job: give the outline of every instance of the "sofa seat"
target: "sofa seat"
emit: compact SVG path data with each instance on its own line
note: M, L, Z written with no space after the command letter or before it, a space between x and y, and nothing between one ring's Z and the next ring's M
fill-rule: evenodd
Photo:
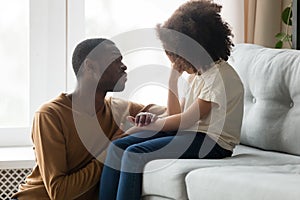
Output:
M145 166L143 180L143 200L154 200L158 199L161 200L165 199L184 200L188 199L187 190L185 180L187 174L196 169L201 169L214 167L229 166L231 167L236 166L268 166L285 165L289 164L294 165L300 165L300 157L289 154L262 150L243 145L239 145L234 149L234 153L232 157L223 159L194 159L196 160L188 159L164 159L151 161ZM199 184L201 180L202 179L198 179Z
M273 200L295 200L300 199L300 192L299 188L300 184L300 165L284 165L278 166L259 166L258 167L246 166L215 167L195 170L189 173L186 178L187 191L189 200L197 200L201 199L210 200L222 199L239 200L250 200L254 199Z

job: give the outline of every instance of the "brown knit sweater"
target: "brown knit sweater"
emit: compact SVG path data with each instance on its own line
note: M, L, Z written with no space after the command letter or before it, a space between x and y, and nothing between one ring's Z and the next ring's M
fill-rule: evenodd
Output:
M64 93L55 99L43 105L35 114L32 130L32 139L34 146L34 151L36 158L36 165L30 175L26 178L25 183L19 186L19 191L12 197L21 200L44 200L42 199L69 200L73 199L82 200L89 200L98 199L98 192L99 182L103 163L94 158L104 152L108 144L107 138L110 140L118 129L120 122L124 121L127 115L135 116L139 112L156 106L150 106L144 107L143 105L113 98L106 98L104 107L96 113L96 116L91 116L85 113L81 113L75 110L72 111L72 102ZM165 111L157 107L153 109L154 113ZM97 128L95 125L95 118L99 123ZM102 135L102 131L106 136Z

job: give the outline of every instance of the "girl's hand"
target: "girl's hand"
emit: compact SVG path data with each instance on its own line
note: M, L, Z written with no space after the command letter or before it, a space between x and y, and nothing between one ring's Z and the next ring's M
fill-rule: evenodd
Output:
M172 63L172 67L173 71L172 69L172 74L176 73L178 77L181 76L184 71L185 67L183 62L182 59L178 58L176 58L176 60Z
M175 71L177 72L177 77L180 77L184 71L188 73L189 74L193 74L197 72L196 68L192 67L194 66L192 65L188 62L182 58L181 59L180 57L176 59L172 64L173 71ZM172 74L174 77L174 72L172 72L171 76Z

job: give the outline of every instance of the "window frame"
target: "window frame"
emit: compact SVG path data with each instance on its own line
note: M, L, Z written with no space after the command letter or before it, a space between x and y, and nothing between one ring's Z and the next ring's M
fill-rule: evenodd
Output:
M67 55L67 0L61 1L63 0L30 0L29 5L30 12L29 13L29 32L29 49L29 99L29 124L25 127L0 128L0 147L24 146L28 146L32 145L31 140L31 135L30 131L34 114L40 105L52 98L59 95L61 92L66 91L67 85L67 69L66 65Z

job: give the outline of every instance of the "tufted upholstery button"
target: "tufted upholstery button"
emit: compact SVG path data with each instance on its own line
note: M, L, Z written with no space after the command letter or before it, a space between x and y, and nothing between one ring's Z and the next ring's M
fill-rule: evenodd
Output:
M294 103L292 101L290 104L291 109L294 105Z
M256 98L253 98L252 101L254 103L256 103Z

